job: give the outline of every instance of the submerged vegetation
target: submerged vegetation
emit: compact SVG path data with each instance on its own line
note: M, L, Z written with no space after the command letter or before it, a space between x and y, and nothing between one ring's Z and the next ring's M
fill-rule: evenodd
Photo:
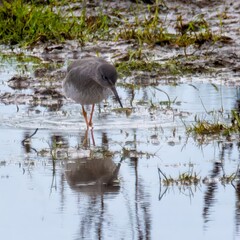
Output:
M162 171L159 167L158 170L158 171L160 183L161 183L165 186L178 185L188 186L192 185L196 185L201 182L201 177L195 172L193 172L193 168L189 169L189 171L181 173L179 173L179 176L175 178L174 178L170 176L167 177ZM163 176L163 180L162 178Z
M229 124L225 123L222 123L217 120L213 121L200 120L196 120L196 123L192 124L192 126L187 127L187 133L191 133L199 135L221 135L228 136L232 133L239 133L240 131L240 113L235 109L231 111L231 121Z
M185 172L181 172L177 177L167 176L158 166L158 173L160 184L167 187L172 186L190 186L194 185L195 186L201 183L201 182L205 184L214 183L212 182L216 183L219 182L223 184L232 184L234 180L239 181L239 167L238 165L236 171L230 174L226 174L224 170L224 166L222 162L217 162L218 165L221 166L223 172L222 175L219 174L218 178L214 178L210 175L211 176L206 176L203 178L201 178L200 174L198 174L194 171L193 166L192 167L190 163L189 165L189 169Z
M235 185L239 183L239 165L236 170L236 171L230 174L225 174L224 166L222 162L215 162L214 164L218 168L214 168L215 172L202 178L200 175L193 171L193 166L189 167L188 171L179 173L179 175L175 177L167 176L158 166L159 185L160 183L159 190L159 200L161 200L165 195L170 187L178 187L179 191L185 195L190 197L193 196L193 192L203 184L208 187L212 193L212 186L214 185L221 184L225 187L227 184L232 185L233 188L236 189Z

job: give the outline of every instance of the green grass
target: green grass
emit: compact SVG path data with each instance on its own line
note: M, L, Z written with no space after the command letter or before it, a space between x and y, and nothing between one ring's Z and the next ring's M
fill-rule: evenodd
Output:
M42 5L31 3L26 3L21 0L15 0L9 3L5 1L3 3L0 7L0 44L7 44L12 45L19 44L22 46L26 46L33 45L40 42L41 43L50 42L56 43L63 42L68 39L69 40L73 39L77 40L83 44L88 40L92 40L100 34L106 37L109 30L110 22L110 18L106 15L100 12L98 16L88 16L85 8L81 9L81 14L79 18L70 13L64 13L58 8L54 7L54 5Z
M175 28L178 31L174 34L167 32L167 23L160 19L158 10L155 10L154 14L149 11L148 15L141 19L135 14L135 22L130 22L126 19L124 26L120 30L116 37L117 39L132 40L136 41L141 47L143 43L154 46L155 45L169 45L181 47L185 48L191 45L195 45L200 46L206 42L214 42L218 41L222 37L218 34L213 34L206 20L202 16L198 18L191 20L188 22L183 22L181 14L177 19Z
M201 120L197 121L197 122L187 129L187 132L192 132L201 135L205 135L218 134L226 132L230 129L230 127L222 123L217 123L219 122L213 123L209 121L199 121Z
M163 63L155 61L152 61L144 59L144 57L139 58L131 57L132 58L127 57L127 61L122 60L115 63L115 65L119 73L120 74L126 76L131 75L133 71L138 71L143 73L144 75L146 72L150 73L150 72L161 75L161 76L168 75L181 75L192 74L200 71L203 72L209 72L212 70L199 66L200 67L193 65L185 64L184 61L180 60L171 59Z
M197 135L221 135L228 136L232 133L239 133L240 131L240 113L236 110L232 110L231 113L231 123L228 124L219 122L220 121L215 121L197 120L196 123L192 124L193 125L186 128L187 133L191 133Z
M232 184L233 181L239 181L238 170L239 172L239 165L235 173L233 173L229 175L225 175L225 174L217 179L212 178L207 176L202 179L196 172L193 172L193 168L190 168L188 171L180 173L177 177L166 176L166 175L159 167L158 169L159 179L161 184L166 187L174 186L178 186L180 188L183 186L189 186L187 187L196 186L202 183L205 184L209 184L209 182L214 182L214 180L217 184L219 182L224 185L227 184Z
M181 173L179 173L178 177L174 178L170 176L167 177L161 170L162 169L158 168L158 172L160 181L162 181L163 185L169 187L167 186L178 185L186 186L197 185L199 182L200 184L201 177L195 172L193 172L193 168L189 169L189 171Z
M50 40L57 41L62 41L67 38L74 38L72 37L74 23L66 22L63 15L62 17L59 13L54 13L50 7L46 6L40 6L27 4L20 0L16 0L11 3L3 2L3 6L0 7L0 33L1 31L0 43L13 45L18 44L30 45L39 42L45 42Z
M146 72L157 71L161 71L159 70L163 67L162 66L160 63L154 62L150 62L143 60L136 60L132 59L134 60L124 61L123 61L115 63L115 65L119 73L121 73L125 75L127 75L131 74L131 72L135 70L136 71L142 71Z
M176 21L177 34L170 34L167 30L168 24L160 18L159 8L149 8L143 15L140 8L132 9L130 14L124 15L120 10L112 9L106 9L103 5L94 13L85 7L77 7L77 11L81 13L78 17L74 14L76 9L66 1L58 1L50 0L45 4L40 4L35 1L14 0L9 2L3 0L3 5L0 6L0 44L7 44L12 45L19 44L22 46L27 46L51 41L55 43L63 42L68 39L74 39L83 44L87 41L102 40L117 40L121 39L135 41L140 48L146 43L151 46L158 44L163 45L172 45L186 48L188 46L194 44L200 45L207 41L217 41L220 37L212 33L209 26L203 17L196 20L192 20L184 23L180 15ZM134 17L131 21L127 17ZM66 10L62 10L63 5Z

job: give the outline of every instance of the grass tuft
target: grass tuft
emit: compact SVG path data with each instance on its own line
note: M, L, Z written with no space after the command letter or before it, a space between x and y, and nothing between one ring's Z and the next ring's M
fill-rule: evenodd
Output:
M106 32L109 32L110 21L109 17L100 12L97 16L88 16L85 8L81 9L81 15L77 17L68 13L63 13L59 8L55 8L53 4L47 5L41 5L33 3L26 3L22 0L14 0L10 2L4 1L0 8L0 44L8 44L13 45L18 44L21 46L26 46L33 45L39 42L44 43L50 41L54 43L64 42L66 40L76 39L83 44L87 40L93 39L99 34L106 37Z
M188 133L192 133L198 135L221 135L228 136L232 133L239 133L240 131L240 112L235 109L231 111L231 123L227 124L223 123L221 123L218 121L213 122L204 120L197 120L196 123L191 126L186 128L187 132Z
M197 173L192 171L194 169L189 169L189 171L182 173L181 172L177 178L173 178L170 176L167 177L161 170L162 169L158 168L158 172L160 181L162 180L163 185L165 186L180 185L185 186L196 185L200 182L201 178L201 177L198 176ZM163 180L162 178L163 176Z

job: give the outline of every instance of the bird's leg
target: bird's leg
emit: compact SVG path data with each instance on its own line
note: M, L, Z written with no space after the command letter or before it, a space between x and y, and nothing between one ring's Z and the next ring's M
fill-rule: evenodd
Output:
M95 104L93 104L92 107L90 115L89 122L88 123L91 128L92 126L92 120L94 109Z
M94 136L93 129L91 129L91 135L93 146L95 146L95 141Z
M87 126L88 129L89 127L89 125L87 117L87 112L85 110L83 104L82 106L82 112Z
M87 131L86 129L83 142L83 146L86 147L87 147L88 143L88 133L89 129L87 127Z

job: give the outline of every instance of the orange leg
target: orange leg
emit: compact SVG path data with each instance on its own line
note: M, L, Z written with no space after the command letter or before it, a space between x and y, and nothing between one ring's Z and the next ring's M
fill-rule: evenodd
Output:
M88 133L89 129L87 127L87 131L86 129L85 134L83 142L83 146L86 147L87 147L88 143Z
M90 115L90 118L88 123L91 128L92 126L92 120L94 109L95 103L94 105L93 103L92 108Z
M93 146L95 146L95 141L94 136L93 129L91 129L91 135Z
M88 129L89 127L89 125L87 117L87 112L85 110L83 104L82 106L82 112L87 126Z
M88 127L86 131L85 130L85 135L83 141L83 146L85 147L89 146L87 145L90 144L90 141L88 141L88 137L89 129ZM93 129L89 130L91 131L91 137L93 146L95 146L95 141L94 136Z

